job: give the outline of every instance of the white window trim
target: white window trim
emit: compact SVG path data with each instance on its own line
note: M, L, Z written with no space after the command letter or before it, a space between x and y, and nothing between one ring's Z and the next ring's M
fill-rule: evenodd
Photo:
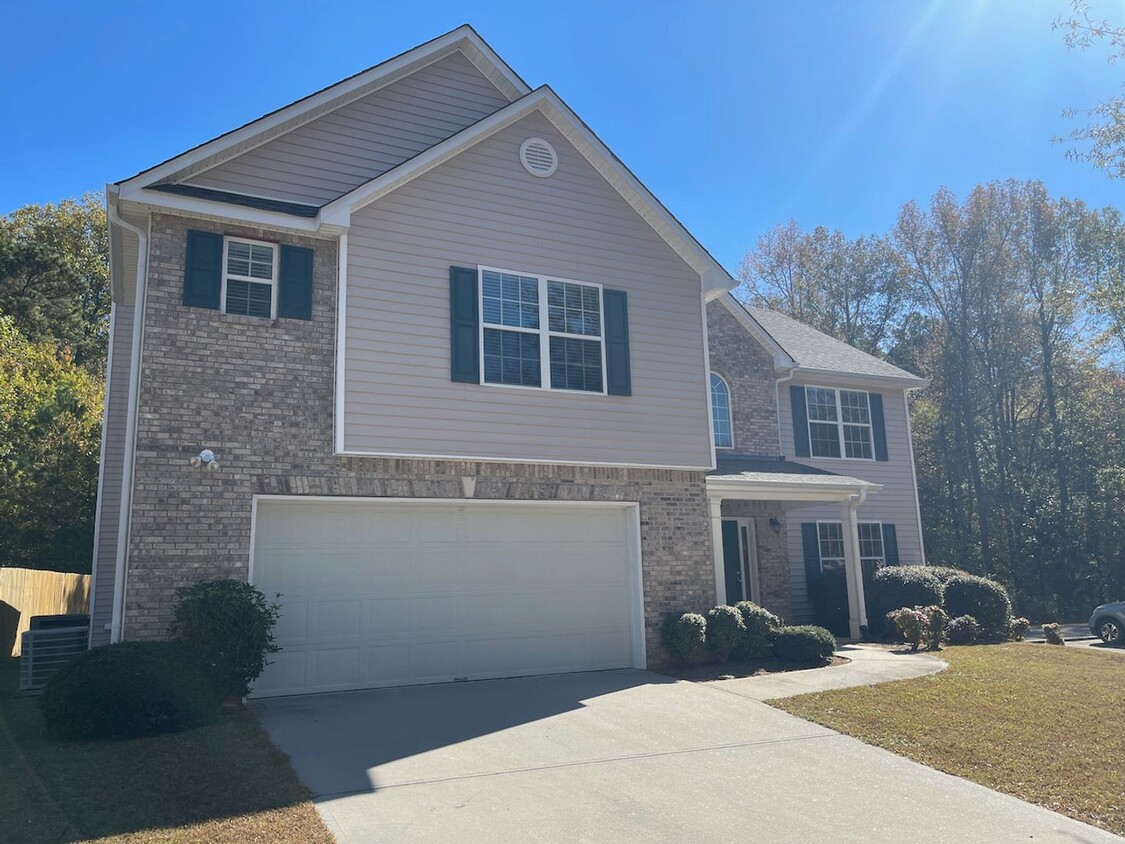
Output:
M260 284L268 284L271 288L271 306L269 319L273 320L277 319L278 295L278 281L280 257L279 244L240 237L224 236L223 241L222 270L222 277L220 299L220 312L227 315L227 288L228 276L237 281L243 281ZM230 242L235 242L270 248L273 254L272 265L272 275L270 280L228 273L228 251ZM235 316L248 316L243 314L231 314ZM265 317L253 317L261 320Z
M733 422L733 417L732 394L730 385L726 378L714 370L709 370L708 398L712 409L712 414L714 413L714 403L710 381L710 377L715 377L719 379L726 389L727 403L727 425L729 432L730 440L730 444L725 446L719 445L716 437L715 442L715 448L723 450L732 450L735 446ZM715 436L715 418L712 416L712 435Z
M594 282L563 278L558 276L478 265L478 332L480 385L488 387L575 394L588 396L607 395L607 378L605 324L604 285ZM540 386L494 383L485 381L484 352L484 332L486 328L504 331L512 331L540 335ZM483 314L483 275L485 271L537 279L539 295L539 329L532 329L515 326L493 325L485 322ZM602 391L576 390L552 387L550 369L550 341L551 337L592 340L599 342L601 351ZM547 297L547 281L593 287L598 290L599 304L599 333L597 337L560 332L550 330Z
M810 459L825 460L843 460L875 462L874 425L873 427L869 390L854 389L811 384L805 386L805 410ZM840 457L813 455L813 449L812 424L835 424L840 448ZM809 411L809 402L808 393L809 389L820 389L832 391L835 399L837 418L836 423L820 420L813 420ZM869 423L847 423L843 422L842 404L840 396L841 391L861 393L867 397ZM866 427L868 432L868 443L871 448L872 457L850 457L846 455L846 445L844 437L844 424L860 427Z
M843 523L838 520L819 520L816 522L817 528L817 548L820 570L824 572L824 560L839 561L841 569L846 566L846 557L830 557L826 558L821 555L820 530L820 525L838 525L841 529L841 533L843 537ZM861 568L864 561L882 561L882 565L886 565L886 549L883 530L883 523L879 521L862 521L857 523L857 530L859 525L878 525L879 539L883 552L883 557L860 557Z

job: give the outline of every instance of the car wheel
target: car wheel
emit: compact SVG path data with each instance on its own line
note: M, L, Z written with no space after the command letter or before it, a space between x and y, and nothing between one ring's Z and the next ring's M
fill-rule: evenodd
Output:
M1098 633L1103 642L1109 645L1120 645L1125 644L1123 640L1123 632L1121 624L1116 619L1101 619L1098 625Z

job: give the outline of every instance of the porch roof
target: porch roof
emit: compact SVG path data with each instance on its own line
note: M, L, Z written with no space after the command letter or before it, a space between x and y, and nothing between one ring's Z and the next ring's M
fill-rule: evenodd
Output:
M718 457L716 468L708 473L706 479L707 495L712 498L755 500L845 502L856 496L864 497L880 490L883 485L786 460L780 457Z

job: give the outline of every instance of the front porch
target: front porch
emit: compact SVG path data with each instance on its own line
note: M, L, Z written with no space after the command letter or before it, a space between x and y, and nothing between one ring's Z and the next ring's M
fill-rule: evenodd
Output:
M857 511L868 497L883 488L879 484L831 473L779 458L751 458L721 457L706 481L712 532L717 604L730 604L749 599L783 615L788 609L788 580L791 555L783 536L789 512L806 506L838 504L843 539L848 607L848 625L850 638L858 639L867 623L866 604L860 558L860 542Z

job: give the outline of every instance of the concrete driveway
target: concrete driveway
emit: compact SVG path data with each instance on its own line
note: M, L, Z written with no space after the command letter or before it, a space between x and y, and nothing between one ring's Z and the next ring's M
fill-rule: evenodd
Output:
M617 671L274 699L256 702L264 726L315 795L319 811L340 842L678 842L682 841L857 842L1106 842L1123 840L1040 808L938 772L708 684L679 683L642 671Z

